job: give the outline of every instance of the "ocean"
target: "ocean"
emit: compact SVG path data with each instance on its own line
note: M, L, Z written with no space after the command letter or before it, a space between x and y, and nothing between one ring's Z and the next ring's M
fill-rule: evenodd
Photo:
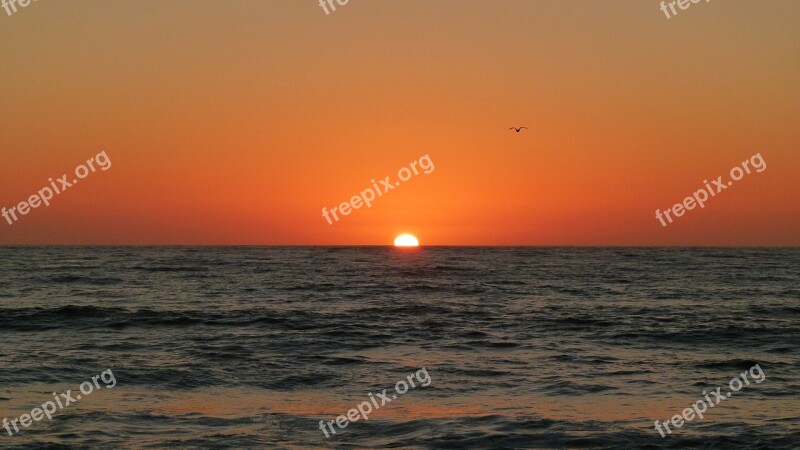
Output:
M106 371L113 371L114 387L95 379L93 392L52 414L12 433L0 427L0 448L94 449L417 448L475 449L502 448L660 449L664 448L743 449L800 449L800 249L748 248L679 248L377 247L0 247L0 419L15 420L70 389L74 397L82 383ZM729 392L730 381L757 365L765 376L757 383L751 371L746 385L708 410L662 437L653 421L666 422L720 387ZM335 422L365 401L374 406L367 420L350 420L343 428ZM401 380L409 389L383 405L371 401L380 392L395 393ZM430 379L426 387L415 377L424 368Z

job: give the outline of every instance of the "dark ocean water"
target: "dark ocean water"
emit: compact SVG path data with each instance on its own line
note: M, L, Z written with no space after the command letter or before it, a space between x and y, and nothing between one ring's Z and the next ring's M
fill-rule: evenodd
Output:
M0 448L640 448L799 449L800 440L800 249L689 249L425 248L403 251L390 248L90 248L44 247L36 248L0 248L0 417L15 418L110 368L118 385L101 389L12 437L0 427ZM726 392L729 380L758 363L767 377L760 384L752 383L664 439L653 429L653 420L667 420L720 385ZM326 439L319 427L368 399L367 394L389 388L424 366L430 375L431 385L417 387Z

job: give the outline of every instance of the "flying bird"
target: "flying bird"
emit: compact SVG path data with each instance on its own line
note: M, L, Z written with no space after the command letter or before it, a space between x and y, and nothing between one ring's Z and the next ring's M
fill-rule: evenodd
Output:
M518 128L512 127L508 129L510 130L514 130L518 133L523 129L527 129L527 127L520 127Z

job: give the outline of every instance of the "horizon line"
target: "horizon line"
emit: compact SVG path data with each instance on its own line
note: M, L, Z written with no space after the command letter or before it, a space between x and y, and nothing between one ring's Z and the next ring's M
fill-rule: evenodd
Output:
M334 248L338 247L345 248L375 248L384 247L397 248L392 244L0 244L0 248L31 247L76 247L115 248L128 247L132 248L155 247L173 248L178 247L204 247L213 248L217 247L234 248L304 248L315 247ZM420 245L416 247L401 247L405 249L414 248L526 248L727 248L764 248L799 249L800 245L529 245L525 244L513 245L500 245L444 244L442 245Z

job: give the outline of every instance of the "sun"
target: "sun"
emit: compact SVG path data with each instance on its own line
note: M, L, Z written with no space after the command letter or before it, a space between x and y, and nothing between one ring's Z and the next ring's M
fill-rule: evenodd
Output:
M394 241L394 246L399 247L419 247L419 242L417 238L410 234L403 234L396 237Z

